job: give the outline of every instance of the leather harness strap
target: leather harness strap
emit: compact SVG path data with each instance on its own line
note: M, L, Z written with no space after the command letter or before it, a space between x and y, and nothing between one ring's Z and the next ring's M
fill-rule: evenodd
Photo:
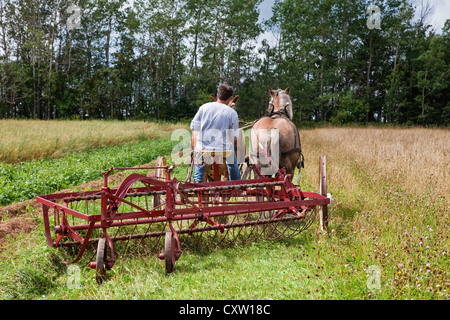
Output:
M293 129L296 139L295 143L294 144L294 148L286 152L282 152L281 155L284 156L291 154L295 152L299 152L301 155L301 144L299 134L297 129L295 125L289 118L285 110L285 109L277 111L276 111L269 113L269 117L273 119L280 118L285 118L291 125ZM297 145L297 140L298 142L298 148Z
M284 118L289 122L290 122L294 132L296 139L295 143L294 144L294 148L290 150L285 152L281 152L281 156L286 156L296 152L300 152L300 157L298 162L296 165L299 171L297 182L298 186L300 184L301 168L304 168L304 158L301 147L301 143L298 130L294 123L289 119L289 117L284 108L283 110L274 111L273 112L271 108L271 111L268 116L273 119L280 118ZM297 145L297 140L298 142L298 148Z

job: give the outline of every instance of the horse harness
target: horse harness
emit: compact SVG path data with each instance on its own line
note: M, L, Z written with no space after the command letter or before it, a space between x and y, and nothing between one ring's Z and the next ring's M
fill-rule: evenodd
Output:
M304 157L302 153L301 144L300 140L299 133L295 125L289 118L289 116L286 111L286 108L282 108L282 109L277 111L273 111L273 104L271 101L269 104L269 108L270 112L269 112L268 116L273 119L279 118L283 118L285 119L290 123L295 135L295 139L294 148L290 150L285 152L281 152L281 156L286 156L296 152L300 152L300 160L296 165L300 172L301 168L304 168Z

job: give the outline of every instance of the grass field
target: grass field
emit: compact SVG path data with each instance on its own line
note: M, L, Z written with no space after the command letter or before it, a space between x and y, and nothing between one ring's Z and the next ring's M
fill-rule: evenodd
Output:
M161 138L176 129L183 126L179 124L161 123L139 121L103 121L99 120L85 121L62 121L57 120L51 121L29 120L0 120L0 163L17 163L22 161L37 160L49 158L59 158L70 153L80 151L88 151L100 148L132 143L150 139Z
M298 236L290 240L269 242L265 241L201 251L193 249L183 253L172 274L165 274L163 262L152 256L128 255L117 261L106 282L99 287L95 281L94 271L88 268L80 268L80 285L75 287L69 285L72 276L61 260L65 257L65 250L47 248L40 209L29 206L27 213L17 216L3 216L0 231L3 241L0 248L0 298L5 299L376 299L380 300L403 299L448 300L450 296L449 261L449 196L450 131L444 129L354 128L323 128L310 130L300 130L306 163L301 178L302 189L318 191L318 160L320 155L327 155L328 191L333 194L334 204L330 213L329 234L321 233L317 222ZM17 224L22 232L9 232L11 224ZM185 168L178 171L181 178L185 177Z

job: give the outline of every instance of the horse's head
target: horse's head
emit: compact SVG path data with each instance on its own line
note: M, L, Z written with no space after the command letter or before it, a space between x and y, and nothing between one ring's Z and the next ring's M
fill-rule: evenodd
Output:
M234 109L235 109L235 105L239 98L239 95L236 95L236 96L232 98L228 104L228 106L233 108ZM212 96L210 96L210 98L212 102L216 102L218 100Z
M269 87L269 93L271 97L269 104L268 111L269 115L274 113L285 113L291 121L293 117L292 104L289 94L290 86L284 90L279 89L275 90Z

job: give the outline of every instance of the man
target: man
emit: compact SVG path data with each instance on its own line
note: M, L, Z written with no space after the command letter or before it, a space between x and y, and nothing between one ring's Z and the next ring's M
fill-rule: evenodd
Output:
M217 101L208 103L201 106L191 122L192 138L192 144L194 148L195 159L198 163L195 163L194 179L194 183L203 182L205 168L202 157L198 154L202 150L227 151L231 154L226 159L227 166L230 180L240 180L241 178L234 149L234 144L239 135L238 124L238 116L236 111L227 105L232 100L233 92L233 88L226 84L221 84L218 88L217 97Z

